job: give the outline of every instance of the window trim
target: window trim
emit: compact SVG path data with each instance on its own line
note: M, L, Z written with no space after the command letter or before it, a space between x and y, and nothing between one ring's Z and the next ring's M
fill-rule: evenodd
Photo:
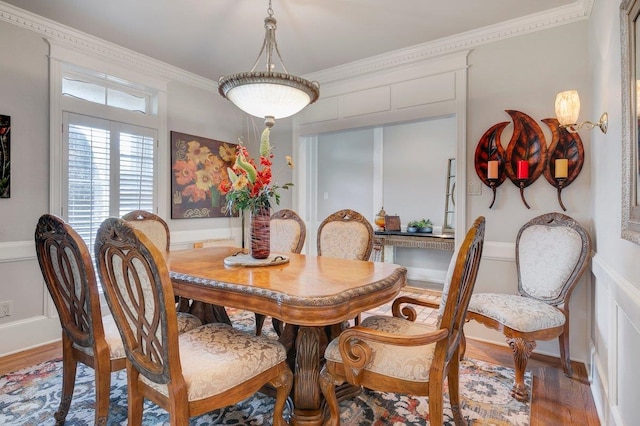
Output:
M156 199L155 213L166 216L167 212L160 208L168 205L168 193L161 188L168 188L169 176L163 167L168 161L168 149L163 149L168 143L166 120L167 114L167 90L168 80L160 77L129 70L119 65L69 49L63 46L52 43L50 47L50 163L49 212L65 218L64 191L64 141L62 116L64 111L107 118L111 120L157 129L156 184L159 189ZM127 81L134 90L138 91L143 88L154 95L151 100L149 114L135 113L62 95L62 79L66 72L77 73L80 70L86 70L87 75L106 75L118 82ZM133 119L131 114L136 114Z

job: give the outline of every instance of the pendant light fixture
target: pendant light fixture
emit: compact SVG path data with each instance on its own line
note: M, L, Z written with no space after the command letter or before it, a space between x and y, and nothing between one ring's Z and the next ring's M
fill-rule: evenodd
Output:
M264 19L265 27L265 36L261 50L251 71L220 77L218 90L221 96L229 100L242 110L251 115L265 119L265 126L272 127L276 119L288 117L297 113L310 104L316 101L319 96L319 84L316 80L312 82L296 76L291 75L287 72L276 42L275 31L277 27L272 8L271 0L269 0L268 16ZM274 51L279 59L283 72L276 72L274 62ZM263 71L255 71L264 54L267 68Z

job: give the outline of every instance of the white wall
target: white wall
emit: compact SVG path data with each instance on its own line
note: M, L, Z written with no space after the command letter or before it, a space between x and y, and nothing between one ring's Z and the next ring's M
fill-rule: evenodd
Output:
M590 332L591 365L593 378L593 391L603 424L628 425L637 424L640 413L640 407L637 403L637 385L640 380L640 373L637 367L637 354L640 349L640 246L621 238L621 203L622 149L621 56L619 14L620 0L602 0L595 3L589 25L589 50L592 79L592 105L584 110L592 121L605 111L609 112L609 129L606 136L597 131L593 133L591 148L592 189L593 197L591 206L594 247L595 254L593 260L594 290L591 309L593 314Z
M548 146L551 141L550 130L540 119L554 117L554 98L558 91L574 87L581 92L581 98L586 112L591 103L590 94L587 39L588 23L584 21L476 47L470 55L469 79L467 161L468 182L480 182L473 164L473 157L476 145L486 130L496 123L511 120L505 110L518 110L534 118L542 128ZM482 196L467 196L468 223L481 214L486 217L485 247L475 291L517 293L517 278L514 260L514 241L519 228L533 217L552 211L562 212L574 218L590 231L591 225L590 162L591 156L590 139L592 133L580 132L585 152L585 164L579 176L562 194L567 211L563 212L558 203L556 189L542 176L524 191L531 209L527 209L521 200L518 188L507 179L497 190L496 202L492 209L487 208L491 202L491 190L482 184ZM585 362L589 360L588 335L588 295L589 277L584 277L571 297L571 358ZM502 334L470 321L464 328L469 336L505 345ZM536 352L559 356L558 342L554 341L538 342ZM513 124L509 124L502 135L502 145L506 149L513 131ZM562 48L557 48L558 40L562 40Z

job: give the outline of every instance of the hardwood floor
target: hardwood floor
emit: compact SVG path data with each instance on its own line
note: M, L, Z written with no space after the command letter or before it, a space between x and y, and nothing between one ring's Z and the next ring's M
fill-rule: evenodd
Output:
M600 424L592 397L585 367L583 363L573 362L574 378L568 378L563 374L559 359L541 355L534 354L528 364L528 368L534 375L531 420L531 426L550 425L576 425L587 426ZM61 347L59 342L45 345L37 348L0 358L0 375L49 360L61 357ZM470 357L510 367L514 366L512 354L509 348L468 339L466 355Z

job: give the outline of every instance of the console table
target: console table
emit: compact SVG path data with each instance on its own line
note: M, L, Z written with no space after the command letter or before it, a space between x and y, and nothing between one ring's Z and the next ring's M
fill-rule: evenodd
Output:
M426 233L415 233L391 231L376 231L374 239L374 248L380 246L380 261L385 261L385 257L390 258L393 263L395 256L395 247L403 247L432 249L450 251L454 251L455 246L454 235L452 234L435 235ZM392 252L386 253L388 249Z

